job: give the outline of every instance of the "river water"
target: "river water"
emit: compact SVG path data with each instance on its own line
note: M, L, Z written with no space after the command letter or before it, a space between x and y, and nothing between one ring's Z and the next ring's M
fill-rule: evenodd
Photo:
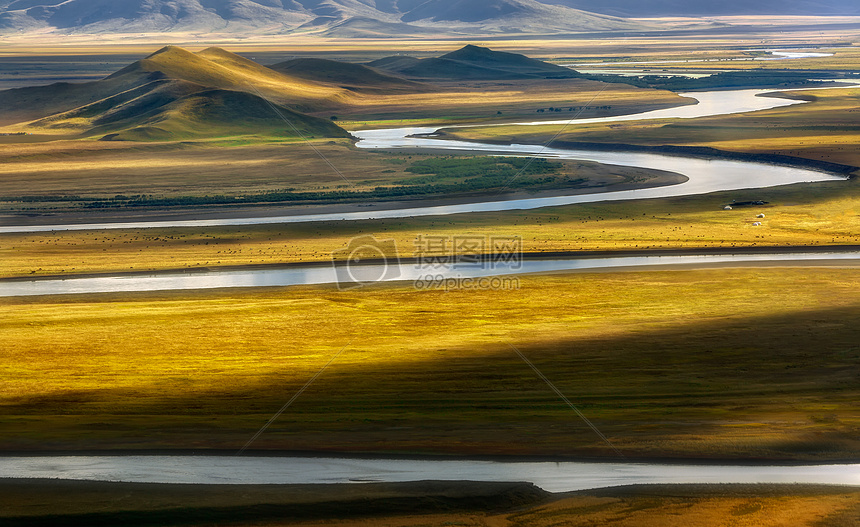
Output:
M160 273L60 279L61 278L20 281L0 281L0 297L29 296L60 294L105 293L226 288L288 286L318 284L339 284L349 287L362 283L385 281L408 281L425 288L510 287L503 282L475 283L475 279L530 273L673 266L707 266L719 264L747 264L757 262L800 262L813 265L816 261L839 261L851 266L860 263L860 252L856 251L827 252L655 256L588 258L502 261L487 263L423 266L392 261L387 264L370 265L296 266L278 269Z
M13 478L53 478L85 480L196 484L316 484L437 480L463 480L489 482L527 481L553 493L632 484L755 483L790 483L860 485L860 464L799 466L680 465L637 463L509 462L462 460L434 460L205 456L72 456L68 457L0 457L0 475Z
M617 116L571 120L567 119L518 122L513 124L534 126L548 124L565 124L570 123L574 125L596 123L632 121L647 119L687 119L749 112L801 104L806 102L801 100L760 96L769 93L773 93L773 89L746 89L705 92L695 92L681 93L677 95L698 101L696 104Z

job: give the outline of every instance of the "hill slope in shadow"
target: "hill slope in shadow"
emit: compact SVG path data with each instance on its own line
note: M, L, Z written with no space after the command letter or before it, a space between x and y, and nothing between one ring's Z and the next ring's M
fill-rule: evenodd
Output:
M438 57L423 59L400 56L388 57L371 62L369 66L414 79L449 79L494 80L538 78L543 79L549 78L558 79L579 77L576 71L550 64L515 53L501 52L473 45L468 45L458 50Z
M385 94L392 94L406 92L431 91L432 87L425 84L412 81L389 74L369 66L316 58L299 58L268 66L273 70L295 78L313 82L328 84L352 91Z
M347 103L353 92L330 83L316 82L281 73L219 48L209 48L195 54L174 46L168 46L99 81L80 84L60 83L48 86L0 91L0 106L7 108L0 124L22 123L29 131L82 136L104 135L108 138L162 140L253 133L273 134L281 136L306 135L328 137L349 137L349 134L328 120L304 115L302 111L320 111Z

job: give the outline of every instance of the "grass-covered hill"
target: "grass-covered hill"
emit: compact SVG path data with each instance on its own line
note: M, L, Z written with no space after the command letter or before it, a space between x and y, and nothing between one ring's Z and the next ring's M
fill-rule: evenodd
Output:
M490 49L473 45L468 45L458 50L438 57L423 59L399 56L388 57L371 62L369 66L414 79L487 80L542 78L575 78L578 74L572 70L514 53L494 51Z
M375 68L360 64L346 63L332 60L315 58L298 58L268 66L273 70L295 78L315 82L329 84L353 91L360 92L391 94L404 92L431 91L432 87L383 72Z
M117 139L156 139L163 140L254 133L283 136L349 137L347 133L329 120L302 114L309 111L322 111L347 104L354 93L331 82L317 82L279 72L219 48L211 48L195 53L173 46L168 46L99 81L80 84L59 83L48 86L0 91L0 107L10 109L3 112L1 125L21 124L22 129L36 133L60 134L85 137L100 136ZM333 67L330 76L336 77Z
M348 133L329 120L306 115L275 105L261 97L248 93L219 89L210 89L187 95L158 108L158 110L127 121L119 132L105 134L104 140L171 140L200 137L220 137L234 135L268 135L309 138L324 137L349 137ZM107 131L115 127L106 117L94 123L93 131Z

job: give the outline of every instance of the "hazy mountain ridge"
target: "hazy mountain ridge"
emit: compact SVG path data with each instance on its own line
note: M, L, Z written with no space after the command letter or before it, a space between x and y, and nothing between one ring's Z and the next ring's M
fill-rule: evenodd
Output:
M118 0L114 1L98 0L14 0L5 8L0 7L0 28L13 29L25 24L29 27L49 27L70 32L111 32L193 30L225 29L232 25L236 28L261 26L265 27L283 25L294 27L309 22L314 18L313 13L287 9L267 2L259 3L253 0Z
M268 66L273 70L293 77L315 82L333 84L351 91L371 93L381 91L386 93L430 91L432 87L385 73L375 68L364 65L317 58L299 58Z
M694 16L763 15L860 15L860 3L855 0L761 0L754 2L743 0L700 0L696 2L677 0L539 0L544 3L559 5L592 12L623 17Z
M754 3L737 0L702 0L695 2L676 0L656 0L645 2L638 0L0 0L0 34L40 30L52 30L63 33L105 33L190 31L252 34L278 34L296 32L319 32L326 36L348 37L413 35L435 32L440 33L470 35L477 31L493 33L543 33L581 31L644 29L643 24L617 17L694 16L769 14L788 15L860 15L860 5L854 0L763 0Z
M534 31L624 29L638 28L637 24L606 15L595 15L567 7L547 5L536 0L203 0L0 0L0 31L7 33L40 29L52 29L66 33L201 31L240 32L251 34L328 31L341 36L384 34L419 34L429 29L468 34L476 29L511 32Z

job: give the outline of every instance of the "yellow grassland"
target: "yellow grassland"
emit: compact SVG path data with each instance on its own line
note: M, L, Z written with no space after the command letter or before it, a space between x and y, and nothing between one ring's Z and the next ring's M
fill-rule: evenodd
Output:
M581 456L615 455L514 353L511 344L532 360L627 457L846 459L856 456L858 332L860 285L856 270L815 267L521 276L517 287L495 290L415 290L411 284L391 284L340 292L334 286L3 299L0 326L7 358L0 372L3 434L0 449L150 448L238 448L317 371L344 350L318 380L254 445L273 449Z
M194 228L141 229L0 235L0 276L11 276L148 270L329 260L331 253L342 248L355 236L374 234L381 239L394 239L400 256L413 256L419 235L521 236L525 252L762 246L860 244L860 187L856 180L775 188L717 193L711 195L629 202L587 204L536 210L465 214L441 218L428 217L347 222ZM721 210L730 201L760 199L770 202L766 206ZM752 226L758 220L763 226Z

